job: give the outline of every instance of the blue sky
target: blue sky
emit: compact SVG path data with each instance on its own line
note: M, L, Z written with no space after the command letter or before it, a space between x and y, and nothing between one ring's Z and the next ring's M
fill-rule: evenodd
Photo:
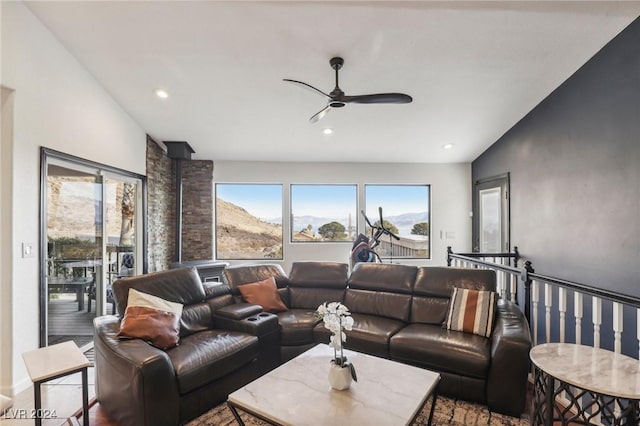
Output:
M311 216L333 218L345 218L350 214L353 216L357 215L356 207L357 203L357 185L291 185L292 212L294 216Z
M265 219L277 218L282 217L282 211L283 207L282 198L283 190L282 185L276 184L256 184L252 185L246 184L216 184L216 196L243 208L258 218Z
M292 202L292 211L295 216L309 215L318 217L341 218L346 218L349 213L358 215L360 211L356 211L357 185L313 185L291 184ZM407 213L428 212L428 199L429 185L365 185L366 214L373 221L378 219L378 207L382 205L384 217ZM216 184L216 196L224 200L244 208L255 216L264 219L270 219L282 217L283 202L282 198L283 186L279 184Z
M393 216L408 213L415 213L428 211L428 197L429 187L426 185L365 185L366 214L372 222L379 218L378 207L382 206L384 217Z

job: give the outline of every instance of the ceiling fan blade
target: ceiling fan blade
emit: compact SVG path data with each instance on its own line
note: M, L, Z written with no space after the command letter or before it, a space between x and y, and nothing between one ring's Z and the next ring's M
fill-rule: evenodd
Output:
M326 97L326 98L330 98L330 96L322 91L304 82L290 79L283 79L283 81L289 82L301 85L306 88L310 89Z
M391 103L395 104L410 103L412 102L412 97L408 95L400 93L383 93L379 94L375 94L354 96L344 96L339 99L346 103L378 104L381 103Z
M328 104L327 106L317 113L311 117L309 121L312 123L315 123L322 119L329 111L331 108L330 104L329 106Z

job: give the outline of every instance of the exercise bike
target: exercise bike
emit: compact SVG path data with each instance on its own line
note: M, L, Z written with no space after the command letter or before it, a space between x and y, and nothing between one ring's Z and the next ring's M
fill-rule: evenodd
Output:
M362 233L359 234L355 240L352 246L350 259L352 268L358 263L364 262L382 263L382 259L374 249L380 244L380 240L383 235L387 235L391 238L393 238L400 241L400 237L394 234L391 230L384 226L382 207L379 207L379 212L380 220L379 225L373 225L371 223L363 210L360 211L371 230L371 238Z

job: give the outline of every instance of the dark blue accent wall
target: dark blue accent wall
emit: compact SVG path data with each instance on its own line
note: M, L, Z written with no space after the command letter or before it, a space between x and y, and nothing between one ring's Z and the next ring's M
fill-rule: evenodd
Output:
M472 163L472 181L511 172L511 246L518 246L522 255L532 261L537 272L640 297L640 19L639 17ZM625 310L625 352L630 351L637 357L638 348L627 341L635 339L635 317ZM591 312L585 308L584 328L591 330ZM604 336L611 333L610 329L603 330L603 346L610 346ZM610 308L604 307L603 316L607 315L610 327Z

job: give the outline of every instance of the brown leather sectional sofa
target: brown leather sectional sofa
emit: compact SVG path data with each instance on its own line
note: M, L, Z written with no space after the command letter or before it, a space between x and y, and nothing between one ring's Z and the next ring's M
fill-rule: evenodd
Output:
M228 286L203 286L195 268L184 268L117 280L113 286L119 316L98 316L94 321L94 337L96 380L96 395L101 407L116 424L124 426L176 426L194 418L226 399L227 395L278 365L280 357L279 349L280 329L275 315L264 313L259 306L236 302ZM126 310L129 288L183 304L179 346L166 350L159 349L139 339L119 340L120 320Z
M282 297L289 310L277 314L281 328L281 353L283 362L319 343L328 343L330 334L312 313L323 301L340 301L349 308L354 319L353 331L348 332L345 347L439 372L442 377L439 393L488 405L490 410L515 416L524 412L531 340L528 325L520 309L509 301L502 300L498 302L495 324L491 338L445 329L443 325L453 287L496 291L496 277L494 271L474 269L461 269L442 267L417 267L401 265L364 263L358 264L349 276L347 264L316 262L294 262L288 278L279 265L260 265L232 267L225 270L225 278L237 295L237 286L275 276Z
M320 262L300 262L293 265L289 276L276 264L231 267L224 271L227 284L203 285L194 269L178 269L118 280L113 286L118 312L121 318L126 310L129 288L183 304L179 346L166 350L158 349L139 339L123 340L117 337L121 319L115 316L97 317L94 322L97 398L108 415L120 425L181 425L225 400L228 394L275 367L318 343L327 343L330 335L313 313L324 301L339 301L348 306L354 319L354 328L348 334L345 347L440 372L442 377L439 393L489 405L490 410L517 416L524 411L530 340L529 328L519 308L507 301L499 301L494 329L491 338L443 329L442 325L453 287L496 290L495 274L487 270L423 267L383 264L359 264L350 275L347 264ZM279 293L289 310L275 314L265 313L259 306L242 303L237 286L262 280L275 276Z

